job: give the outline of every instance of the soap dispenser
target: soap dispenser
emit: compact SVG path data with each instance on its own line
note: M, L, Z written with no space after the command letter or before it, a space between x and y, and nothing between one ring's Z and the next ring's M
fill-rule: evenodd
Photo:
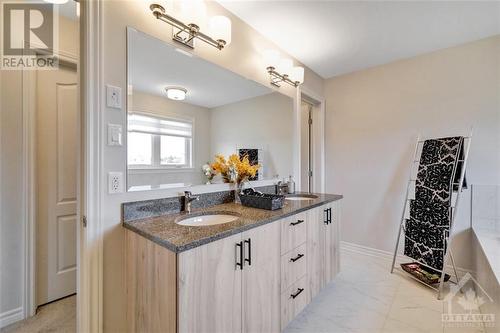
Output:
M291 175L290 174L287 184L288 189L288 193L292 194L295 193L295 183Z

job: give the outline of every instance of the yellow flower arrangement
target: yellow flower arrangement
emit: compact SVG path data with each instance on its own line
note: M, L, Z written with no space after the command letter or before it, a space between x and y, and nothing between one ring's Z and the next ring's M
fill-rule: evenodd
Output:
M248 180L248 178L255 176L261 165L251 165L248 157L246 154L241 160L237 154L231 154L227 160L223 155L219 154L215 156L215 161L210 165L216 174L221 174L221 175L225 183L235 183L239 184L244 181Z

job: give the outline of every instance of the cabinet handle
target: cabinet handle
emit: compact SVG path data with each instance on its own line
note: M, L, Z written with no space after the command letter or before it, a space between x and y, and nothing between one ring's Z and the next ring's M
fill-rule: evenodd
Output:
M248 263L249 267L251 264L251 238L248 238L248 240L245 240L244 243L247 244L248 244L248 258L245 258L244 261Z
M300 224L304 222L304 220L297 220L297 222L293 222L289 224L292 226L295 226Z
M301 294L304 290L304 288L298 288L298 291L294 294L292 294L290 295L292 299L294 299Z
M328 208L328 222L330 225L332 221L331 218L331 208Z
M328 210L329 212L329 209L325 209L324 212L324 224L328 225L329 221L328 222L329 215ZM326 217L325 219L325 215L326 213Z
M243 242L241 241L238 243L236 243L236 270L239 266L240 270L243 270L243 262L242 264L243 256ZM240 260L238 262L238 251Z
M291 262L295 262L305 256L303 255L305 254L298 254L297 257L293 258L290 259Z

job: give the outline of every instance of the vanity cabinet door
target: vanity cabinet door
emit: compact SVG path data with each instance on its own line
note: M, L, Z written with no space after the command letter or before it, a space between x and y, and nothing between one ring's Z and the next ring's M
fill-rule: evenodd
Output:
M323 206L307 211L307 252L308 256L307 265L307 271L308 283L307 294L308 302L317 295L326 283L325 276L325 240L326 242L325 233L327 226L325 222L326 214L324 211L325 207Z
M330 203L323 208L330 211L326 213L329 221L326 229L325 236L326 237L325 244L325 279L326 283L331 282L339 272L339 253L340 249L339 230L339 216L338 205L335 203Z
M178 332L242 332L242 270L236 264L242 261L240 249L242 234L238 234L178 254Z
M258 332L280 332L280 317L280 278L281 266L280 243L280 232L281 222L287 222L285 219L252 229L243 233L243 237L245 257L243 275L243 332L249 333Z
M308 295L310 300L328 283L332 281L339 272L339 248L340 244L339 237L339 215L337 203L329 203L318 208L310 210L307 222L307 241L308 263L307 261L309 291Z

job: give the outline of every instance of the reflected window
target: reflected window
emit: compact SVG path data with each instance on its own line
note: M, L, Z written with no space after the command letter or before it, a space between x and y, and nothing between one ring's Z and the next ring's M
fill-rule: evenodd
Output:
M187 120L172 119L142 114L133 113L128 116L128 161L130 166L134 168L192 168L192 141L193 125L191 121Z
M140 165L152 165L152 147L153 135L146 133L130 132L128 136L128 164L137 166Z

